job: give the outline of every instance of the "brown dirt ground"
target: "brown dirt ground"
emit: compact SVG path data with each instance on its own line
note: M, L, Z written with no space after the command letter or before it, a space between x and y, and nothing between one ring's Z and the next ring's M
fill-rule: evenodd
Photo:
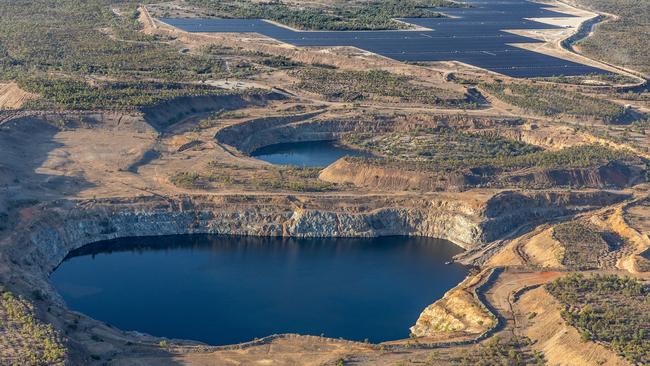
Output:
M518 325L522 328L519 333L533 340L533 349L543 352L548 364L553 365L579 366L600 365L624 366L629 364L604 347L593 342L582 342L578 331L565 323L560 314L560 305L544 288L542 287L526 292L514 306ZM537 314L534 318L528 319L529 315L533 312Z

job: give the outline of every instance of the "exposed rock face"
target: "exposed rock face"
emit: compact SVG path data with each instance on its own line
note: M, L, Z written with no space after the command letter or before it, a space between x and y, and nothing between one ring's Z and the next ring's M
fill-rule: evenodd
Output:
M483 332L490 328L494 325L495 320L480 306L471 293L473 287L477 285L480 279L480 276L470 277L458 286L445 294L443 298L430 305L422 312L415 325L409 329L413 335L420 337L430 336L437 333L444 332L461 332L472 334L478 334Z
M628 196L604 192L577 192L571 193L549 192L535 193L503 192L493 196L477 191L475 200L461 199L455 195L442 195L426 196L419 200L394 198L390 200L362 197L344 202L314 197L299 201L294 197L201 196L164 198L160 197L84 202L56 202L48 207L24 215L32 218L17 229L6 244L14 249L11 256L14 262L37 267L41 270L29 271L46 275L60 263L69 251L92 242L120 237L198 233L269 236L320 237L368 237L392 235L414 235L443 238L469 249L497 239L519 226L537 220L543 220L598 207L622 200Z
M310 133L309 128L305 128L304 122L320 114L318 113L308 113L304 114L280 117L270 117L255 119L221 129L215 137L219 142L235 147L240 151L247 154L261 147L271 144L287 142L293 142L315 140L326 140L334 138L332 132L337 127L333 126ZM300 137L296 136L295 132L299 132Z
M357 131L365 131L381 129L380 122L362 119L358 116L331 118L318 112L290 116L270 117L255 119L221 129L215 137L219 142L232 146L244 153L248 154L262 147L273 144L310 141L334 140L340 138L342 134Z
M444 199L419 202L419 206L407 209L401 206L406 202L389 202L364 212L364 207L352 202L349 206L339 209L322 206L329 203L318 202L313 204L313 208L297 207L289 199L264 197L248 202L247 197L232 197L228 198L199 196L201 197L179 197L169 200L150 198L132 200L75 204L71 201L47 211L46 215L37 214L28 228L15 234L13 240L22 244L14 253L22 263L37 265L47 272L56 267L69 251L91 242L119 237L197 233L270 236L318 237L370 237L386 235L424 235L448 239L464 247L469 247L483 242L480 215L482 211L467 204L449 202Z
M618 161L614 161L605 165L593 168L571 169L549 169L547 170L535 169L530 172L515 173L505 178L505 181L511 183L515 186L546 187L571 186L576 187L601 188L622 188L631 186L643 182L643 176L645 172L645 167L640 165L639 166Z

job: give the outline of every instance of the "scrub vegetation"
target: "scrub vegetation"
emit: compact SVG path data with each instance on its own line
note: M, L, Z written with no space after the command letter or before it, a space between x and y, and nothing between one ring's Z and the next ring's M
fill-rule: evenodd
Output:
M565 307L561 314L566 321L580 331L583 341L591 340L601 342L629 361L635 364L650 364L650 289L637 280L610 275L596 275L592 277L587 277L580 274L570 274L547 285L547 290L559 300Z
M419 159L448 161L465 159L469 157L484 159L495 157L506 157L522 155L542 151L538 147L509 139L503 138L494 133L473 133L446 128L438 129L423 129L407 132L394 132L385 134L357 133L349 135L345 138L346 143L363 149L372 151L376 154L393 157L398 159L411 160Z
M369 164L407 167L413 170L448 172L452 172L475 167L490 167L511 170L529 168L586 168L600 166L612 161L619 160L633 159L634 157L625 151L612 149L601 145L583 145L570 147L557 151L539 151L518 155L517 151L510 155L506 155L504 150L500 156L479 157L473 156L435 157L427 159L407 161L393 158L382 158L378 159L354 157L349 159L360 159Z
M290 73L299 80L297 87L314 93L322 95L328 100L333 101L352 102L379 98L377 97L393 98L399 102L429 104L427 105L449 106L471 108L478 108L477 104L466 95L422 84L415 83L412 78L395 74L385 71L378 70L366 71L340 71L324 68L305 68Z
M67 351L59 334L48 324L44 324L35 317L34 308L30 302L0 288L0 358L3 364L36 366L41 365L63 365Z
M650 2L634 0L575 0L578 4L595 10L617 15L619 19L602 23L596 26L596 32L578 43L579 47L590 56L642 72L646 74L650 73L650 49L647 43L647 36L650 31Z
M590 85L596 83L602 83L608 85L636 84L640 81L636 78L621 74L607 73L605 74L596 74L576 76L562 76L539 78L535 78L534 80L565 84L579 84Z
M23 79L23 86L43 97L28 103L25 107L33 109L53 109L60 108L74 110L114 109L127 110L148 105L182 96L213 95L229 94L222 89L206 85L196 84L165 82L102 82L92 85L84 81L73 79L51 78L42 79ZM265 93L262 91L255 91L259 93Z
M375 30L404 29L409 26L393 19L398 18L409 17L418 18L439 17L442 15L430 8L443 6L450 7L458 7L463 5L447 0L402 0L338 1L327 7L296 6L279 1L259 2L234 0L227 1L213 0L188 0L189 4L209 10L208 15L223 18L266 19L275 21L282 24L305 30Z
M18 78L25 73L31 76L58 73L82 76L143 77L170 80L197 78L215 71L220 72L219 64L206 55L186 55L179 53L179 49L165 43L166 39L136 33L140 26L137 20L138 13L135 9L135 2L125 2L123 6L129 13L119 16L111 12L112 1L106 0L75 1L69 0L38 0L34 1L2 2L0 12L4 15L0 20L0 74L4 79ZM107 33L115 35L118 39L108 36ZM122 39L133 41L125 43Z
M482 84L483 88L501 100L530 112L547 116L556 116L567 115L584 118L593 118L612 123L623 119L625 115L624 107L609 101L592 97L576 92L548 85L529 85L521 83L511 83L495 82L497 83Z
M610 251L610 247L601 234L588 225L578 221L573 221L560 224L553 228L553 237L563 245L564 249L563 257L559 258L563 264L570 268L579 269L594 269L599 268L599 258L603 257Z
M244 76L272 69L292 67L298 65L285 59L256 52L241 51L223 47L207 46L196 52L184 53L179 45L164 37L145 35L139 32L141 26L137 19L136 2L126 1L118 3L108 0L71 1L37 0L0 3L0 62L0 80L15 80L22 89L42 96L43 100L32 102L26 108L40 108L53 107L73 109L129 109L133 107L147 105L178 96L220 94L221 89L199 84L203 79ZM229 67L224 67L227 60Z
M319 192L336 190L337 186L334 184L318 180L320 169L316 168L304 168L285 166L266 166L262 168L252 168L248 169L224 163L214 161L209 164L207 168L200 172L193 171L176 173L169 178L170 182L178 187L188 189L201 189L206 190L231 186L238 186L246 189L269 190L286 190L302 192Z
M543 355L537 352L531 352L529 348L530 340L526 338L521 338L515 337L511 339L505 339L495 336L483 344L478 345L469 352L463 356L460 362L455 362L454 365L470 366L485 366L500 365L517 366L538 365L546 365Z

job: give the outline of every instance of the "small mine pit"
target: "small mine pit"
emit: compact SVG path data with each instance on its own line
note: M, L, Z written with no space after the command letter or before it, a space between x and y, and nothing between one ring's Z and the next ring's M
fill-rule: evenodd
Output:
M372 155L364 151L347 148L336 143L336 141L308 141L306 142L300 142L276 144L263 147L251 152L251 156L275 165L286 165L299 167L318 168L323 168L346 156L355 157L371 157Z

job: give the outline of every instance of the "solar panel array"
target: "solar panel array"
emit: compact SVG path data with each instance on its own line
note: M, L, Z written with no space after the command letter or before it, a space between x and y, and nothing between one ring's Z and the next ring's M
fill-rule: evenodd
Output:
M365 31L298 31L276 25L261 19L193 19L165 18L163 22L189 32L254 32L296 46L352 46L400 61L457 61L513 77L532 77L567 76L608 73L605 70L513 46L517 43L539 43L543 41L510 33L506 30L525 30L556 29L561 27L530 20L530 18L557 18L574 16L549 10L546 5L525 0L469 0L470 8L441 8L435 9L450 16L442 18L404 18L399 20L422 27L428 30Z

